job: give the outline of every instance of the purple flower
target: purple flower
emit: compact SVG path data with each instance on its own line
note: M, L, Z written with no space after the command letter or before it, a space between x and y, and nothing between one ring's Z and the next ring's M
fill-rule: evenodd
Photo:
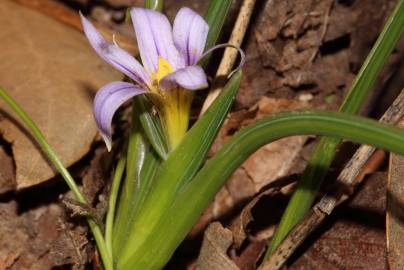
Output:
M161 13L147 9L139 8L132 8L131 15L143 66L131 55L116 44L109 43L84 16L80 14L85 34L94 50L107 62L133 80L134 84L120 81L107 84L98 91L94 100L93 111L96 123L109 151L111 147L111 124L114 113L124 102L136 95L148 93L154 93L160 95L165 101L170 102L174 99L169 96L176 91L202 89L208 86L206 74L202 68L197 64L203 53L209 28L203 18L189 8L183 8L178 12L172 28L167 18ZM170 112L170 108L176 107L172 104L162 111ZM181 92L175 96L187 95ZM185 132L187 127L186 123Z

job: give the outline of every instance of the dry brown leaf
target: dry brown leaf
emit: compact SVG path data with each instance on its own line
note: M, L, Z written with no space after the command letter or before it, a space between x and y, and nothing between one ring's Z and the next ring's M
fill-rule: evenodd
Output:
M247 230L246 230L248 225L253 219L253 217L251 211L253 208L263 196L270 196L276 193L278 189L271 188L261 193L251 200L243 209L238 217L232 224L230 228L232 232L234 239L234 244L236 249L240 248L244 240L246 239L247 235Z
M386 225L387 249L387 261L389 265L389 269L394 270L404 269L404 256L403 258L404 250L404 186L403 182L404 176L404 156L393 154L391 154L390 162L390 166L387 189L387 202ZM404 128L404 121L401 121L399 126Z
M0 57L0 83L8 92L27 112L39 126L66 166L70 165L87 153L97 132L92 116L91 107L93 96L98 88L108 82L121 79L121 75L110 68L94 53L83 34L54 20L36 12L9 1L3 0L0 4L0 25L4 25L2 32L3 38L0 49L3 52ZM12 149L16 166L16 175L17 189L25 188L42 182L54 176L55 172L27 132L13 116L12 112L4 103L0 103L2 113L5 117L0 123L0 130L6 140L12 144Z
M245 45L247 60L244 70L244 77L235 102L238 109L249 108L254 104L264 95L272 97L295 98L304 92L313 94L313 105L325 105L331 109L337 109L342 97L349 87L354 75L367 54L371 45L377 37L386 15L390 14L391 7L396 2L392 0L336 1L326 0L268 0L259 4L261 8L257 9L253 27ZM381 76L383 81L386 76ZM326 98L331 96L332 100Z
M8 155L2 146L0 144L0 194L5 192L14 190L15 186L14 167L12 158Z
M11 0L21 5L31 8L40 12L57 20L73 27L79 30L83 30L78 12L71 9L55 0ZM113 41L112 37L114 34L114 39L119 45L121 47L133 54L135 54L138 52L135 40L131 37L126 36L114 31L103 25L95 21L94 23L100 32L105 35L108 40Z
M287 269L293 270L298 269L322 270L363 269L382 270L386 269L386 249L384 215L386 199L386 174L382 173L374 173L368 178L349 204L338 209L330 219L323 224L323 231L308 243L309 247L299 250L305 254L297 253L301 256Z
M214 222L209 226L205 232L204 238L201 250L196 266L196 270L240 270L237 266L227 255L227 251L233 242L233 237L231 231L225 228L218 222Z

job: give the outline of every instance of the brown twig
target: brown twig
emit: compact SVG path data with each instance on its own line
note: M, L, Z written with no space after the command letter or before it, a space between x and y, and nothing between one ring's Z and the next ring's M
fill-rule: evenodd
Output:
M356 151L354 155L341 172L338 177L336 183L336 187L332 188L310 211L293 229L273 253L266 262L264 262L257 270L279 270L290 256L296 249L308 236L313 231L318 228L327 215L330 215L334 208L341 203L348 199L354 188L363 180L364 176L361 172L364 166L375 152L375 148L367 145L363 145ZM395 125L404 114L404 89L379 121ZM380 159L377 163L381 164Z
M322 31L319 40L317 49L314 52L310 58L309 61L310 64L314 61L319 51L325 37L327 33L329 19L330 15L333 5L334 0L331 0L331 1L325 13Z
M217 97L220 93L222 88L220 83L218 83L218 78L221 78L229 74L237 58L238 52L235 48L227 47L225 50L223 57L216 73L213 85L202 107L200 115L202 115L209 107ZM234 27L228 43L237 47L240 47L246 32L253 10L256 0L244 0L244 1L241 7Z

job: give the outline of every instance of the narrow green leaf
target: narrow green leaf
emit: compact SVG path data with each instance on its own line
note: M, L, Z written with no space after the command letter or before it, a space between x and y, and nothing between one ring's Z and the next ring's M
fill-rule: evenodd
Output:
M151 9L162 12L163 10L164 5L164 1L162 0L145 0L144 3L144 7L150 9Z
M207 39L205 46L205 50L206 50L212 47L216 44L218 40L226 18L229 10L233 0L210 0L209 5L204 17L206 21L209 26L209 31ZM209 55L201 61L201 66L206 66L208 63L211 55Z
M230 80L226 85L222 93L200 120L196 122L177 147L169 155L166 161L161 164L157 177L158 180L155 184L145 203L140 211L132 229L125 248L118 264L121 266L127 262L125 261L137 259L130 255L138 248L143 248L143 241L153 229L156 222L165 210L172 202L181 186L191 180L200 168L211 145L224 121L233 101L241 80L241 71L238 71ZM133 269L131 268L121 267L122 269Z
M218 39L222 29L229 10L232 2L232 0L210 0L209 5L204 17L206 21L209 26L209 31L205 47L206 49L213 47L216 43Z
M267 250L266 257L275 249L288 233L309 210L333 160L337 148L341 140L330 138L322 138L316 147L289 203ZM385 26L383 30L361 68L353 83L349 92L340 108L340 112L356 113L369 94L376 80L377 76L403 33L404 27L404 1L400 0Z
M143 131L140 124L140 117L142 108L134 102L133 105L132 120L127 153L126 174L120 197L119 210L116 218L116 222L114 228L113 249L115 258L119 257L121 251L134 219L144 200L151 188L151 184L154 178L154 174L160 161L157 155L144 138L142 134Z
M139 182L141 170L143 166L148 147L142 135L142 131L138 115L136 115L137 110L134 108L138 107L133 102L132 121L128 141L126 164L126 173L124 181L121 188L119 206L113 230L114 231L113 240L113 247L114 257L116 257L119 250L127 235L129 214L131 204L136 188L136 183Z
M227 180L240 165L253 153L263 145L287 136L310 134L328 136L332 136L379 147L404 155L404 130L382 124L373 120L337 112L331 112L316 110L300 110L276 114L271 117L260 120L236 133L203 167L189 184L181 190L171 208L163 213L153 231L139 249L132 253L132 259L127 261L121 269L162 269L173 253L175 249L185 237L204 210Z
M119 160L115 170L114 176L112 180L112 184L109 196L108 203L108 209L106 217L105 232L105 240L106 244L109 254L112 254L112 243L113 227L114 223L115 213L117 206L116 204L119 192L121 181L123 177L124 169L125 171L126 156L122 156Z
M386 23L381 33L364 62L351 87L351 89L348 93L341 106L340 111L351 113L356 113L360 108L364 100L368 95L372 89L379 73L387 61L394 48L402 35L404 30L404 0L399 0L394 11L393 12Z
M164 161L167 157L168 153L168 149L166 137L164 132L162 128L160 119L157 113L153 113L153 110L150 109L153 108L152 103L144 96L136 96L133 100L136 110L140 116L140 121L146 136L156 152Z
M18 104L12 97L8 95L4 89L0 87L0 96L11 108L26 126L41 147L42 150L55 168L61 175L73 193L76 199L81 203L88 204L87 200L78 187L73 178L63 164L51 146L50 146L42 132L30 117ZM87 221L95 239L104 266L106 270L113 270L112 256L108 251L101 229L95 221L90 217L88 217Z

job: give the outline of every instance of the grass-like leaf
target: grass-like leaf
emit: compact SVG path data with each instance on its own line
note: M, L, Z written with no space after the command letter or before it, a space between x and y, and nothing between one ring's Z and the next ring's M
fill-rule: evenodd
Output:
M147 240L147 249L139 249L132 255L136 260L127 261L122 269L161 269L166 263L176 248L186 236L189 231L219 190L238 167L253 153L263 145L287 136L311 134L317 135L332 136L383 148L404 155L404 130L382 124L373 120L337 112L332 112L316 110L299 110L276 114L271 117L260 120L236 133L203 167L194 178L177 196L172 206L161 216L156 228L161 228L161 230L156 229Z
M217 42L219 38L222 29L229 10L233 0L210 0L209 5L204 17L209 26L209 31L207 39L205 46L205 50L210 48L214 46ZM205 67L208 63L211 55L209 55L201 61L201 65Z
M113 230L113 254L116 259L122 250L122 246L126 243L126 239L133 222L134 218L151 188L151 184L154 178L154 174L160 161L154 150L149 144L142 134L143 130L140 123L141 119L141 113L144 109L134 102L133 107L131 128L129 136L127 151L126 172L125 178L121 189L119 206L116 219Z
M288 233L307 212L310 208L329 168L333 159L340 140L333 138L322 138L316 147L289 203L267 250L266 257L275 249ZM404 29L404 1L400 0L391 16L389 18L383 30L361 68L353 83L349 92L340 108L340 112L352 113L356 113L369 94L376 80L378 74L388 59L388 58L402 34Z
M175 198L178 191L182 186L193 178L200 168L211 145L224 121L231 106L240 84L241 76L241 71L238 71L230 80L224 88L223 92L213 104L203 117L198 120L186 135L181 142L169 155L166 161L161 164L153 189L139 213L132 228L122 255L119 259L118 265L123 269L134 269L125 265L140 258L134 257L131 255L138 249L146 250L150 248L146 240L149 235L155 228L155 224Z
M164 132L162 128L160 119L157 113L153 113L151 109L153 106L151 102L144 96L138 96L133 99L134 105L139 113L140 118L140 122L143 128L144 132L150 143L153 147L156 152L160 157L160 158L164 160L167 158L168 152L167 140Z

